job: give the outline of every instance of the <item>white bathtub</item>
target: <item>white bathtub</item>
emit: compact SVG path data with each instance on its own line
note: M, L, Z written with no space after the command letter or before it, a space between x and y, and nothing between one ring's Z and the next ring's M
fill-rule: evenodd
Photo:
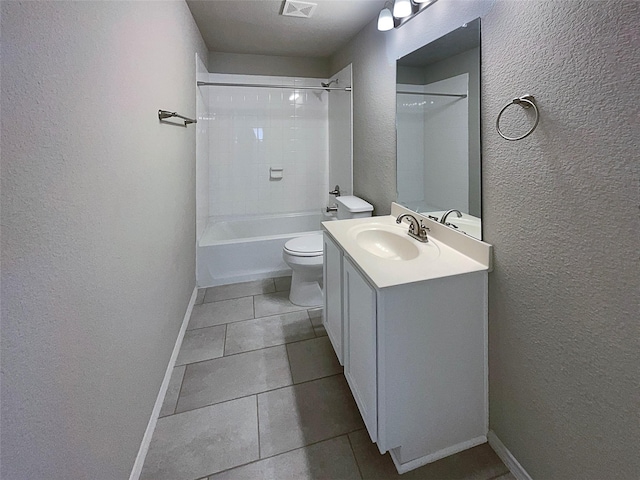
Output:
M320 233L321 222L331 218L319 212L304 212L277 215L243 216L215 218L211 217L198 245L197 262L197 279L199 287L215 286L278 276L290 275L291 271L282 258L282 248L289 239L299 236Z

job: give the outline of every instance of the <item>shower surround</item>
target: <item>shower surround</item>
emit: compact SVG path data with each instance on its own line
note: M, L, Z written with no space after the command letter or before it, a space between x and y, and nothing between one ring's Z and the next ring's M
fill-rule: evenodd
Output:
M209 92L208 128L209 132L209 216L287 213L320 209L325 202L328 183L328 92L321 90L298 90L277 88L204 86ZM210 74L209 82L231 83L318 86L323 79ZM282 170L282 178L278 180L270 179L270 168Z
M321 212L329 202L329 96L335 94L322 89L315 90L242 86L199 86L198 92L204 112L199 112L199 124L202 129L197 142L207 142L207 148L200 149L207 158L198 160L201 165L206 160L206 168L197 169L207 176L207 187L199 188L197 202L207 214L198 230L198 285L202 287L268 277L290 272L280 253L286 239L299 232L309 232L309 224L305 221L301 229L287 228L286 235L262 233L265 222L290 225L293 218L316 218L312 231L320 231ZM328 79L216 74L198 76L199 81L229 84L319 86ZM247 267L235 272L230 269L230 265L247 263L246 250L247 238L244 234L236 238L219 238L220 229L233 223L254 226L249 237L254 238L252 242L251 268ZM351 158L350 137L344 158ZM269 236L268 246L261 240ZM274 245L274 237L281 237ZM340 91L339 95L351 95Z

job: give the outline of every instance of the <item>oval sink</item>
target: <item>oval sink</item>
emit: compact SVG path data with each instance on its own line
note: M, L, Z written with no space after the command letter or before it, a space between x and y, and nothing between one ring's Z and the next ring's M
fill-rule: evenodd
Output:
M356 234L356 242L362 248L372 254L385 259L396 260L410 260L415 258L419 255L419 251L416 245L409 239L389 231L381 229L367 229Z

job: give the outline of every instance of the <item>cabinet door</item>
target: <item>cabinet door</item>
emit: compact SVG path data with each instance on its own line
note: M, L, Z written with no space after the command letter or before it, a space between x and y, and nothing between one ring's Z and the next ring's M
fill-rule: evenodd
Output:
M344 364L343 353L342 280L342 252L329 237L324 233L324 275L323 279L324 295L324 325L339 361L342 366Z
M376 358L376 292L361 275L346 256L343 261L343 302L345 326L345 375L373 443L377 440L377 384L376 377L377 373Z

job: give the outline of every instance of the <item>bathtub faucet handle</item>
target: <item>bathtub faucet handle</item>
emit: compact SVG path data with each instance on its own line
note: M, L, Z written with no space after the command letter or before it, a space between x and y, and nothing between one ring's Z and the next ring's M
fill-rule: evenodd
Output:
M337 197L340 196L340 189L339 185L336 185L334 190L329 192L330 195L333 195Z

